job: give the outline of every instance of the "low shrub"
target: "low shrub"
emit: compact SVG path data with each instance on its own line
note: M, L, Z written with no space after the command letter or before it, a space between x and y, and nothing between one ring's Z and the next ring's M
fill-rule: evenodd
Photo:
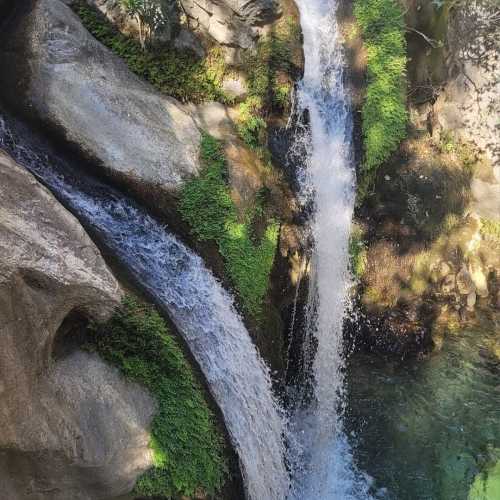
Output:
M180 51L168 46L159 48L143 50L140 43L133 38L123 35L99 12L83 2L78 2L73 8L92 35L126 62L131 71L150 83L163 93L183 101L198 102L216 100L222 102L227 102L227 98L222 88L222 82L226 69L223 53L220 48L213 48L203 60L199 60L189 51Z
M401 7L396 0L355 0L354 13L361 30L367 55L367 75L368 81L365 99L362 110L362 125L365 154L363 168L366 171L374 170L387 159L398 147L401 141L405 138L408 115L406 108L406 49L404 15Z
M265 217L262 197L256 196L254 210L246 215L243 221L239 220L236 208L231 198L227 180L226 162L221 144L211 136L204 134L202 139L201 156L203 169L199 177L187 182L183 188L179 207L183 219L189 223L193 235L200 241L213 241L217 243L220 253L224 259L227 274L233 283L246 313L257 320L261 319L263 302L269 286L269 276L273 265L278 236L279 224L271 219L265 219L266 227L262 238L256 238L252 229L257 218Z
M153 307L140 303L132 297L126 297L121 307L106 324L91 323L87 348L97 352L107 361L117 366L126 377L145 386L157 400L158 408L152 424L150 445L153 451L154 466L138 479L135 490L136 494L146 497L177 498L182 495L192 496L201 492L212 496L222 487L227 473L223 438L216 425L214 416L206 403L201 386L187 362L181 349L170 333L164 321Z
M500 221L498 220L489 219L485 218L481 218L481 222L480 231L483 237L490 240L500 242Z
M241 103L239 109L239 116L237 124L237 129L240 136L245 143L252 148L257 148L265 142L265 135L267 126L266 121L261 117L262 103L260 98L253 96L251 96Z
M353 224L350 237L349 244L350 268L354 277L361 279L366 271L367 259L367 244L365 240L365 232L361 226L357 224Z

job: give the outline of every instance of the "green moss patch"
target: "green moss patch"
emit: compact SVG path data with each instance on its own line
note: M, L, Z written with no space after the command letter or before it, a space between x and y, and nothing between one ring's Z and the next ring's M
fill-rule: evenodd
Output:
M226 162L221 143L205 133L202 139L201 156L203 168L200 176L186 183L181 193L180 210L183 219L189 223L193 235L200 241L213 241L217 243L220 253L224 259L227 274L233 283L246 313L257 320L261 320L263 303L269 284L269 276L273 265L278 236L279 224L271 218L266 217L263 208L263 201L257 196L254 209L240 221L226 181L227 175ZM265 229L261 237L256 237L253 227L260 220L265 219Z
M404 14L397 0L355 0L354 13L361 30L367 55L367 71L368 83L362 111L362 124L365 154L363 167L366 172L372 171L385 161L398 147L401 141L406 135L406 128L408 117L406 106L406 50Z
M185 358L181 349L168 330L163 320L155 309L128 296L122 306L106 324L91 324L89 331L89 349L97 351L105 360L117 366L126 377L145 386L157 400L158 408L152 426L150 443L154 456L154 466L139 479L136 486L136 494L146 497L177 498L182 495L190 497L201 492L212 495L222 488L227 471L224 455L224 440L216 425L214 416L205 402L202 388Z
M468 500L496 500L500 498L500 460L497 464L477 475L470 490L468 497Z
M182 101L198 102L215 100L226 103L227 99L222 89L222 82L226 69L221 49L215 48L209 52L208 56L202 60L198 60L192 53L184 50L180 51L170 47L147 50L143 50L139 42L133 38L123 35L100 13L83 2L79 2L73 7L85 26L95 38L109 48L126 62L130 70L156 87L159 91Z

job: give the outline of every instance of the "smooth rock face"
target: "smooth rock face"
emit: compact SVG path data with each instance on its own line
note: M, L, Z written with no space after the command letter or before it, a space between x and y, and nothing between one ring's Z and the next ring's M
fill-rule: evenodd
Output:
M111 498L130 491L138 475L151 465L148 430L154 410L154 403L145 390L124 380L115 368L108 366L95 355L81 352L73 342L78 317L82 322L87 318L106 319L120 302L122 291L107 267L97 249L81 226L35 178L0 151L0 337L2 341L0 352L0 421L2 425L0 436L0 497L10 500L88 500Z
M37 0L27 13L20 12L11 29L0 40L0 63L10 71L0 71L0 97L30 118L34 116L42 123L75 145L87 156L97 161L108 175L132 188L148 201L154 194L156 204L169 199L186 179L196 174L199 168L198 161L200 134L192 118L176 100L165 97L130 72L124 63L91 36L71 9L58 0Z
M248 85L246 80L243 75L237 75L224 79L222 86L225 93L237 102L241 102L245 100L248 95Z
M248 24L256 24L269 22L273 21L280 12L279 0L224 0L225 3L239 16L245 19Z
M233 47L248 48L252 46L256 37L255 26L271 23L281 12L278 0L184 0L183 8L187 15L198 24L200 28L221 44Z

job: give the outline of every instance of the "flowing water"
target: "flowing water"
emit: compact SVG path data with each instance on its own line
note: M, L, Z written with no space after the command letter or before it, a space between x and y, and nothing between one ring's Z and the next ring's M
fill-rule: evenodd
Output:
M201 259L182 244L163 226L130 200L111 188L87 177L60 158L50 154L24 130L20 138L14 131L19 125L9 126L5 117L0 116L0 147L10 153L17 162L29 170L38 178L88 227L99 234L107 246L126 268L157 300L177 326L202 370L215 400L222 411L226 425L240 460L248 497L253 500L284 500L289 488L289 476L284 463L284 447L282 439L285 430L283 415L273 398L269 372L256 350L229 296L204 265Z
M297 112L308 124L297 136L297 150L303 158L302 182L304 201L313 207L310 223L311 246L309 296L305 318L299 374L287 390L288 413L286 417L273 398L269 373L251 341L231 299L201 261L156 220L121 193L82 174L18 124L0 116L0 146L35 175L89 228L96 232L125 268L151 293L176 324L202 370L222 414L241 463L248 498L252 500L368 500L379 498L390 500L466 500L474 478L484 468L500 462L500 349L495 329L482 333L467 331L450 338L441 352L421 361L398 363L358 354L347 365L343 354L342 329L350 280L348 269L348 243L354 200L351 111L343 73L344 61L336 14L338 0L297 0L304 37L305 72L296 95ZM475 496L471 500L496 500L500 497Z
M295 499L355 499L368 498L368 484L363 475L356 471L343 429L342 408L344 400L344 368L342 330L347 294L350 282L348 270L348 245L354 202L354 172L352 156L352 122L350 104L344 82L344 60L340 35L336 19L337 0L298 0L304 39L305 71L297 93L297 112L308 117L308 129L298 136L298 151L306 151L302 185L305 195L312 201L313 211L310 227L313 244L310 271L309 297L306 315L302 370L309 370L311 382L294 388L290 434L291 458L294 479L293 494Z

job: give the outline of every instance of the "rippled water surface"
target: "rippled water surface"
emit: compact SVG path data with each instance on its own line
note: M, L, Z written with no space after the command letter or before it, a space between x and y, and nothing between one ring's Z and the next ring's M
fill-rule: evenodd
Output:
M356 355L350 360L349 375L349 408L346 420L351 437L358 466L374 478L377 488L386 487L384 498L403 500L467 500L475 476L482 471L484 475L490 472L488 487L484 489L485 482L478 477L471 500L500 500L500 490L496 489L500 478L492 477L500 471L500 445L500 324L492 322L481 329L470 329L448 336L441 351L422 361L391 362L365 355Z

